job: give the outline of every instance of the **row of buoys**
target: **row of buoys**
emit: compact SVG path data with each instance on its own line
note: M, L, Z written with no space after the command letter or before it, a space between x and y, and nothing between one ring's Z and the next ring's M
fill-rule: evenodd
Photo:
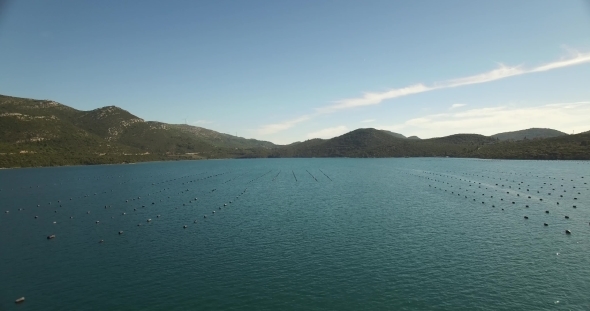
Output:
M417 176L423 178L425 178L432 181L439 182L449 186L452 188L453 186L450 182L442 180L438 178L431 178L426 176L422 176L414 174L410 174L410 175ZM449 176L445 174L439 174L423 171L421 172L425 174L440 176L441 177L452 178L460 180L463 180L463 178L458 178L453 176ZM473 186L470 184L476 184L476 182L468 180L465 180L465 182L470 182L469 186ZM571 234L571 230L567 229L569 230L565 230L566 234ZM564 215L565 220L566 219L570 219L569 215ZM431 185L428 186L431 187L435 189L437 189L438 188ZM520 193L516 193L516 197L520 197ZM530 218L528 216L524 216L525 220ZM521 185L525 183L524 182L520 182L517 184ZM513 204L517 203L515 201L511 201L512 205ZM544 226L548 226L548 224L544 222ZM577 197L574 197L573 200L577 200ZM556 202L557 205L560 205L560 202ZM573 209L574 208L578 207L575 205L573 205ZM447 192L449 190L445 189L443 191ZM510 194L510 190L505 193ZM526 198L531 199L531 195ZM529 205L525 205L525 207L529 208ZM485 193L482 193L482 196L485 196ZM559 196L562 198L565 196L561 195ZM450 192L454 194L454 191L449 191ZM543 201L542 197L539 201ZM545 213L549 213L548 209ZM480 181L479 185L483 184ZM441 186L440 190L444 189ZM497 183L496 186L500 186ZM482 188L480 185L478 188ZM519 186L518 189L522 189ZM565 189L564 192L568 192ZM549 196L552 193L548 193ZM486 202L482 202L483 205ZM507 187L511 188L511 186ZM575 186L572 187L575 188ZM529 191L529 189L526 190ZM467 196L464 197L467 198ZM503 201L503 199L500 200ZM494 205L491 206L494 207ZM531 185L526 185L529 186ZM465 190L468 191L470 190ZM492 197L494 196L489 196Z
M53 234L48 236L47 235L47 239L54 239L55 237L55 235ZM134 200L140 200L141 198L141 196L136 197L138 198L131 199ZM111 207L111 205L105 205L104 208L106 209L109 207ZM103 240L99 240L99 243L103 243L105 241ZM95 223L98 224L101 222L97 220ZM147 222L150 222L151 220L152 219L147 219ZM123 232L124 231L119 231L119 234L122 234ZM90 214L90 211L87 211L87 214ZM70 219L73 219L73 216L70 216ZM56 224L55 220L52 224ZM123 212L122 215L125 215L125 212ZM160 216L161 215L157 215L158 219ZM39 216L35 216L36 220L38 217ZM152 202L152 205L156 203L154 202ZM241 194L245 193L246 190L243 190L245 191ZM58 203L62 201L58 200ZM129 200L126 200L126 202L129 202ZM49 205L51 205L51 202L49 202ZM224 204L224 206L227 206L227 204ZM6 211L7 214L10 211ZM141 224L138 224L138 226L141 226ZM144 207L145 207L145 205L141 206ZM135 207L134 210L137 210ZM148 192L148 196L150 195ZM197 200L196 196L195 199L196 200ZM215 191L215 190L216 189L212 190ZM69 199L72 200L72 198ZM58 210L54 211L57 212L57 211ZM220 175L222 174L217 174ZM97 194L96 192L95 195ZM160 202L162 201L161 199ZM230 203L232 202L231 200ZM39 204L38 207L40 206ZM23 209L18 209L21 210ZM113 218L115 217L110 217Z

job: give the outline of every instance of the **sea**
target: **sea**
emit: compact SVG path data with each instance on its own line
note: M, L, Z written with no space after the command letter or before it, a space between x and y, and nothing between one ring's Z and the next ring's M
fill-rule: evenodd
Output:
M129 164L15 169L0 170L0 310L590 310L590 161L531 161L437 158L362 159L334 158L330 159L262 159L179 161ZM19 297L26 297L23 303L14 303Z

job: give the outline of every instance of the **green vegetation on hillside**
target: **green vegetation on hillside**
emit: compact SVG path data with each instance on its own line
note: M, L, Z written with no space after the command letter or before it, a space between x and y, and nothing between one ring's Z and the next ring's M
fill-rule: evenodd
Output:
M0 95L0 167L21 167L90 164L128 163L144 161L198 159L287 157L462 157L504 159L590 159L590 132L572 135L549 129L531 129L494 135L490 137L474 134L458 134L439 138L423 139L413 136L407 138L401 134L375 129L359 129L331 139L313 139L284 146L278 146L268 142L242 138L194 126L145 121L118 107L110 106L84 112L49 100L35 100Z
M493 135L490 137L497 138L502 141L512 140L517 141L517 140L538 139L555 137L566 136L567 134L557 130L542 128L531 128L529 129L521 130L517 131L500 133Z

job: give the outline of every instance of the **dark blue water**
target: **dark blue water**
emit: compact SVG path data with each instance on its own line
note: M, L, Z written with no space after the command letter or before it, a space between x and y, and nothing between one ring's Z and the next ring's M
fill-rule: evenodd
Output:
M189 309L242 310L590 310L590 162L553 161L500 161L457 159L264 159L147 163L143 164L4 170L0 172L0 310L184 310ZM27 300L20 305L13 302L23 295Z

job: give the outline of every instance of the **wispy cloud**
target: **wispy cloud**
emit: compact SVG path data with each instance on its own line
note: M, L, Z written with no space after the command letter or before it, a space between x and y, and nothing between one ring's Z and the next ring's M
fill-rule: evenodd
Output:
M404 88L394 89L380 93L365 93L362 97L339 100L334 105L318 108L315 110L320 113L331 113L340 110L353 108L363 106L375 105L380 103L384 100L415 94L426 92L432 90L432 87L428 87L422 84L416 84Z
M349 98L336 101L334 104L324 107L316 108L314 113L281 123L266 125L261 127L258 131L261 134L273 134L290 128L297 124L311 119L324 114L328 114L343 110L366 106L377 105L387 100L436 90L490 82L515 76L538 72L542 72L565 67L590 63L590 53L581 53L577 51L570 51L570 56L553 62L530 68L526 68L522 65L514 66L507 66L499 63L499 67L490 71L475 75L438 82L428 85L420 83L401 88L392 89L384 92L365 92L362 97Z
M459 108L465 106L466 106L466 104L458 103L454 104L450 106L452 107L448 108L452 110L453 109Z
M590 53L584 53L576 52L568 58L527 69L521 65L510 67L503 64L499 64L499 68L483 73L466 77L453 79L435 83L429 86L418 84L411 86L387 91L379 93L366 93L361 97L345 99L336 102L336 104L318 109L318 111L325 112L330 112L345 109L378 104L385 100L435 90L489 82L524 74L546 71L571 66L578 65L590 62Z
M378 128L426 137L442 136L459 133L472 133L490 135L500 132L524 129L534 127L546 127L569 132L573 130L577 132L590 130L590 100L581 102L549 104L540 106L524 107L502 106L472 109L463 111L428 115L417 118L410 119L400 124L389 126L379 126Z
M365 119L367 120L362 120L361 123L371 123L377 121L374 119Z
M317 131L306 134L309 139L316 138L324 138L326 139L341 135L347 132L348 128L345 126L339 126L335 127L327 128Z
M303 115L303 116L293 119L289 120L279 123L265 125L258 129L259 133L264 135L276 133L281 131L286 130L294 126L299 123L304 122L310 119L316 115Z

